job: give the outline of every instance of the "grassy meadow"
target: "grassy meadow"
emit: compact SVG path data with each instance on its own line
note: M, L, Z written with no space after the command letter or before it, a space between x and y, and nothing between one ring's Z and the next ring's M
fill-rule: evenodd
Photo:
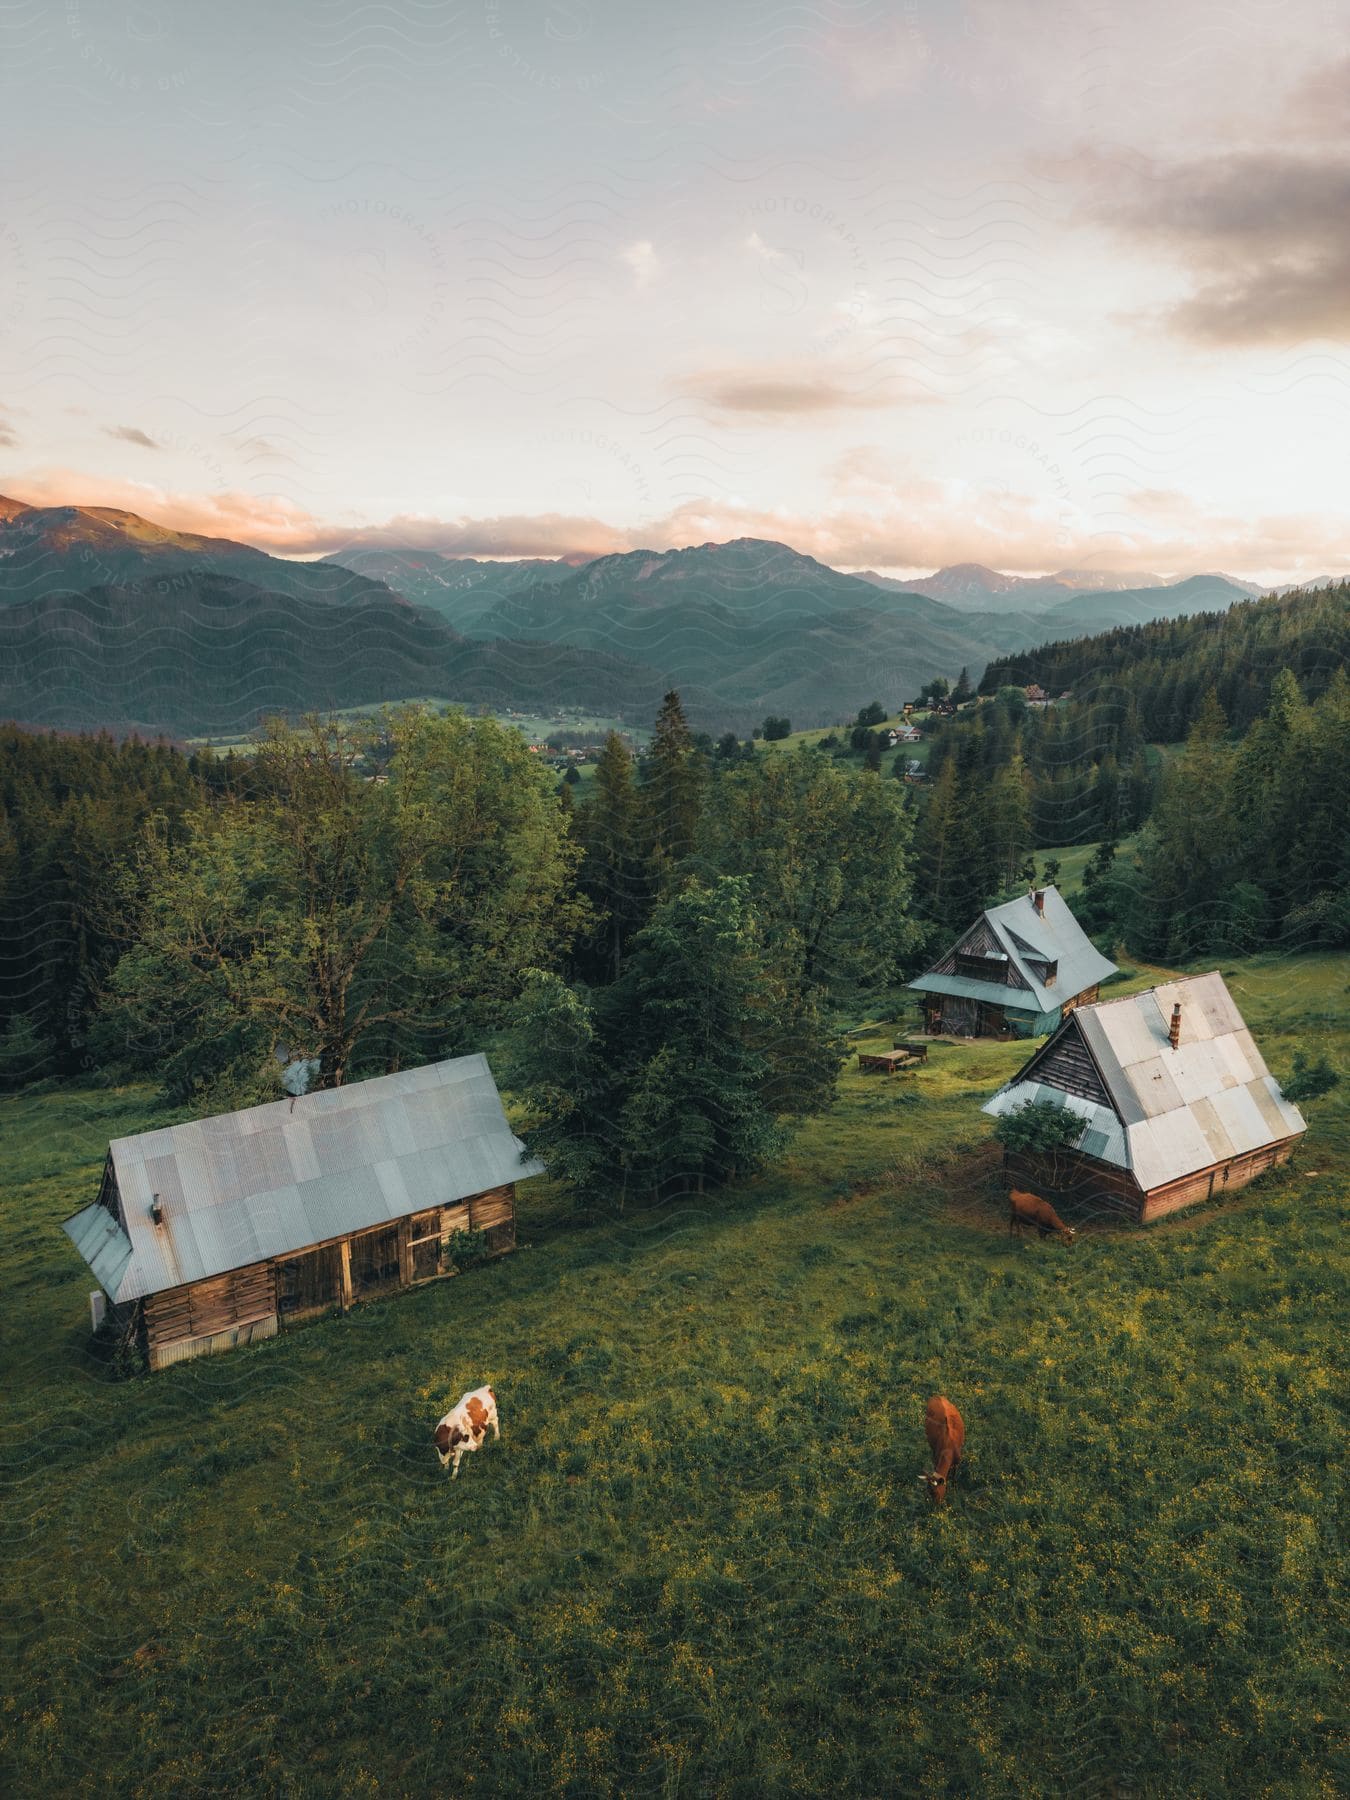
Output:
M94 1193L107 1139L167 1118L148 1089L28 1090L0 1104L4 1549L0 1588L0 1783L11 1795L400 1794L1327 1795L1345 1792L1332 1731L1344 1697L1345 1208L1350 1146L1342 1089L1310 1107L1311 1132L1295 1163L1245 1192L1142 1232L1088 1219L1075 1246L1006 1239L997 1152L978 1103L1019 1064L1022 1046L938 1046L915 1076L844 1075L837 1109L804 1129L778 1168L735 1194L606 1220L580 1218L542 1181L521 1188L519 1252L460 1278L145 1380L116 1381L87 1344L89 1276L57 1225ZM1277 1075L1302 1045L1346 1063L1347 956L1229 964L1229 984ZM430 1426L461 1391L494 1384L504 1429L449 1482L436 1464ZM921 1492L923 1404L940 1390L967 1420L968 1460L941 1512ZM889 1044L894 1026L880 1022L857 1041Z

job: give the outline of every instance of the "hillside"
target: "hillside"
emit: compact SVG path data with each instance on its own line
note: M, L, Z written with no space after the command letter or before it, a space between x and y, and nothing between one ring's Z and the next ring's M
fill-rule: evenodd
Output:
M445 556L432 551L353 547L350 551L325 557L323 565L349 569L385 584L410 601L439 613L457 631L467 636L494 635L480 627L498 601L531 585L566 578L572 564L542 559L491 561Z
M1197 576L1163 587L1146 587L1075 595L1043 610L1038 623L1046 634L1095 633L1108 628L1148 623L1163 618L1185 617L1199 612L1216 613L1252 596L1250 585L1239 585L1222 576Z
M0 715L54 727L137 726L149 732L216 735L247 731L266 713L336 708L421 694L508 706L527 700L562 701L640 715L654 713L660 697L659 678L605 653L509 642L469 642L450 630L440 618L369 582L352 598L283 595L222 574L181 572L165 580L103 585L75 595L52 594L0 608Z
M1347 1278L1342 1200L1350 1167L1344 1108L1319 1108L1298 1161L1248 1190L1141 1233L1086 1218L1076 1246L1007 1242L1005 1194L980 1102L1017 1067L1023 1045L936 1046L918 1074L893 1080L846 1071L838 1107L804 1129L778 1169L712 1201L580 1223L542 1181L520 1188L522 1249L499 1264L145 1380L116 1382L88 1350L88 1274L58 1224L95 1194L108 1139L171 1120L146 1088L36 1090L0 1101L0 1180L7 1206L0 1337L11 1407L0 1754L14 1793L97 1793L446 1792L522 1793L783 1793L1026 1794L1108 1793L1115 1771L1143 1794L1327 1794L1340 1649L1333 1604L1345 1563L1335 1524L1346 1437L1337 1379ZM1344 955L1234 964L1228 980L1276 1074L1310 1041L1345 1057ZM437 1468L430 1428L449 1402L483 1380L497 1389L503 1430L450 1484ZM966 1414L968 1460L941 1515L920 1494L926 1395L953 1396ZM878 1019L861 1046L889 1045L894 1027Z
M1070 689L1079 704L1134 699L1144 733L1155 741L1174 742L1184 736L1201 694L1214 685L1229 724L1242 729L1263 710L1274 674L1283 666L1292 670L1309 698L1323 691L1333 670L1345 666L1350 648L1350 585L1248 598L1221 611L1121 627L1096 635L1049 643L991 663L980 684L982 693L1037 682L1054 692Z
M668 551L635 551L582 562L486 562L397 547L353 550L352 562L291 562L233 541L176 532L124 511L71 506L39 508L0 502L0 711L35 723L128 726L206 733L246 730L262 709L361 704L412 693L530 707L561 700L634 717L652 713L654 695L678 685L692 720L705 729L746 731L772 710L804 723L848 717L872 693L894 705L932 678L1004 663L1044 640L1239 601L1242 592L1218 578L1200 577L1173 587L1073 595L1046 607L1059 577L1031 583L967 564L939 573L943 599L882 579L844 574L779 542L747 538Z
M1124 602L1134 601L1141 617L1162 617L1164 608L1179 612L1190 610L1186 593L1190 579L1222 584L1233 591L1232 598L1261 593L1259 585L1213 574L1174 582L1157 575L1126 575L1116 571L1062 570L1046 576L1018 577L979 564L967 563L943 567L932 575L901 580L866 571L858 577L885 589L923 594L964 611L1003 610L1037 613L1072 605L1079 597L1088 597L1080 615L1096 627L1138 621L1124 615ZM1216 587L1214 604L1228 603ZM1090 598L1103 603L1103 609L1095 611ZM1144 599L1145 595L1155 596L1151 610Z
M287 560L235 541L178 532L124 510L70 506L34 508L12 500L0 502L0 606L192 572L206 572L249 582L272 593L303 599L354 602L364 599L387 602L391 593L384 583L325 562L304 563Z

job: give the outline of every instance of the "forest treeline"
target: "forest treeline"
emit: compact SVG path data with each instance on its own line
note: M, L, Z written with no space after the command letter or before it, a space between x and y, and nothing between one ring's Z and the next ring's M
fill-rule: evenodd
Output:
M93 1072L153 1075L172 1099L205 1112L254 1102L299 1077L330 1085L491 1045L528 1108L533 1143L596 1198L658 1192L673 1181L709 1186L760 1165L781 1141L785 1122L828 1104L842 1060L842 1023L916 971L983 907L1056 875L1050 845L1097 841L1078 911L1100 943L1172 963L1207 954L1350 943L1350 689L1343 667L1326 676L1306 664L1271 675L1260 715L1236 732L1213 685L1196 700L1183 746L1162 756L1147 740L1140 698L1119 693L1037 710L1013 684L930 727L930 781L909 783L906 745L886 770L874 739L860 768L854 745L772 750L694 735L673 692L640 758L612 734L587 784L558 783L515 730L461 713L395 707L377 719L269 724L249 755L221 757L106 737L0 732L0 1086Z
M1036 848L1116 841L1138 829L1153 810L1161 758L1151 746L1180 744L1213 694L1233 736L1241 735L1266 711L1277 675L1291 672L1305 700L1324 694L1350 649L1350 584L1239 603L1229 611L1114 629L1095 638L1051 645L989 665L979 687L982 697L1002 704L961 711L936 723L927 771L937 784L949 761L956 765L943 790L945 808L964 821L985 806L995 785L1003 781L1005 818L1011 767L1026 784L1029 840ZM1027 704L1027 690L1038 686L1052 698L1048 705ZM969 883L957 877L956 910L967 905Z
M1052 644L991 662L979 690L991 696L1004 687L1038 684L1054 695L1069 690L1077 707L1108 709L1108 716L1129 717L1146 742L1174 743L1184 739L1212 688L1231 729L1242 732L1265 712L1274 678L1284 668L1293 673L1305 698L1316 699L1345 664L1350 633L1350 582L1252 599L1220 613L1207 613L1113 629L1094 637Z

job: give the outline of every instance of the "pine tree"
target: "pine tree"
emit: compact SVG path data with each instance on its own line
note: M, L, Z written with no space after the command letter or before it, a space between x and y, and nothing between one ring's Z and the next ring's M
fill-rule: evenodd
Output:
M578 813L578 837L585 851L578 881L597 911L594 972L599 979L616 980L621 972L624 946L645 915L651 883L644 864L642 821L632 756L618 734L610 731L597 763L591 795Z
M652 741L644 762L641 792L647 840L654 862L667 868L682 861L693 848L704 787L704 771L677 690L665 695L656 721Z

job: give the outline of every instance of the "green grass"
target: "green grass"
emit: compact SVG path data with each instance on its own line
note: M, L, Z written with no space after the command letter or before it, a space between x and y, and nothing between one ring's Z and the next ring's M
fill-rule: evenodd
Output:
M1038 870L1042 870L1049 859L1058 859L1061 865L1056 884L1066 900L1082 890L1082 873L1100 846L1096 842L1088 844L1038 850L1034 852ZM1123 866L1129 866L1129 860L1137 841L1137 833L1119 839L1117 845L1117 862Z
M161 1118L147 1090L29 1092L0 1104L5 1425L0 1778L12 1794L950 1794L1331 1795L1342 1597L1344 1218L1350 1135L1336 1094L1319 1103L1297 1165L1214 1207L1138 1232L1088 1223L1075 1246L1008 1243L982 1097L1018 1065L1024 1046L937 1047L916 1076L843 1075L839 1106L802 1132L779 1168L734 1195L608 1221L578 1221L542 1181L521 1189L521 1250L486 1268L246 1350L120 1384L87 1352L87 1274L56 1225L94 1193L106 1140ZM1302 1044L1344 1060L1348 958L1267 959L1229 965L1233 992L1277 1074ZM429 1427L464 1388L494 1383L505 1432L447 1482L434 1459ZM940 1514L921 1494L923 1403L938 1390L967 1418L969 1462ZM889 1043L889 1020L856 1041Z
M865 753L848 748L849 738L853 727L852 723L841 726L829 726L794 732L784 739L768 741L756 740L756 748L770 753L796 750L803 745L816 745L824 738L832 734L839 739L840 750L832 752L841 763L862 769L865 761ZM897 745L894 749L882 751L883 767L888 773L895 755L902 753L909 759L927 762L932 743L924 738L914 742ZM906 721L898 714L886 719L881 725L868 728L874 730L897 728ZM913 723L921 723L929 715L917 712L913 717Z

